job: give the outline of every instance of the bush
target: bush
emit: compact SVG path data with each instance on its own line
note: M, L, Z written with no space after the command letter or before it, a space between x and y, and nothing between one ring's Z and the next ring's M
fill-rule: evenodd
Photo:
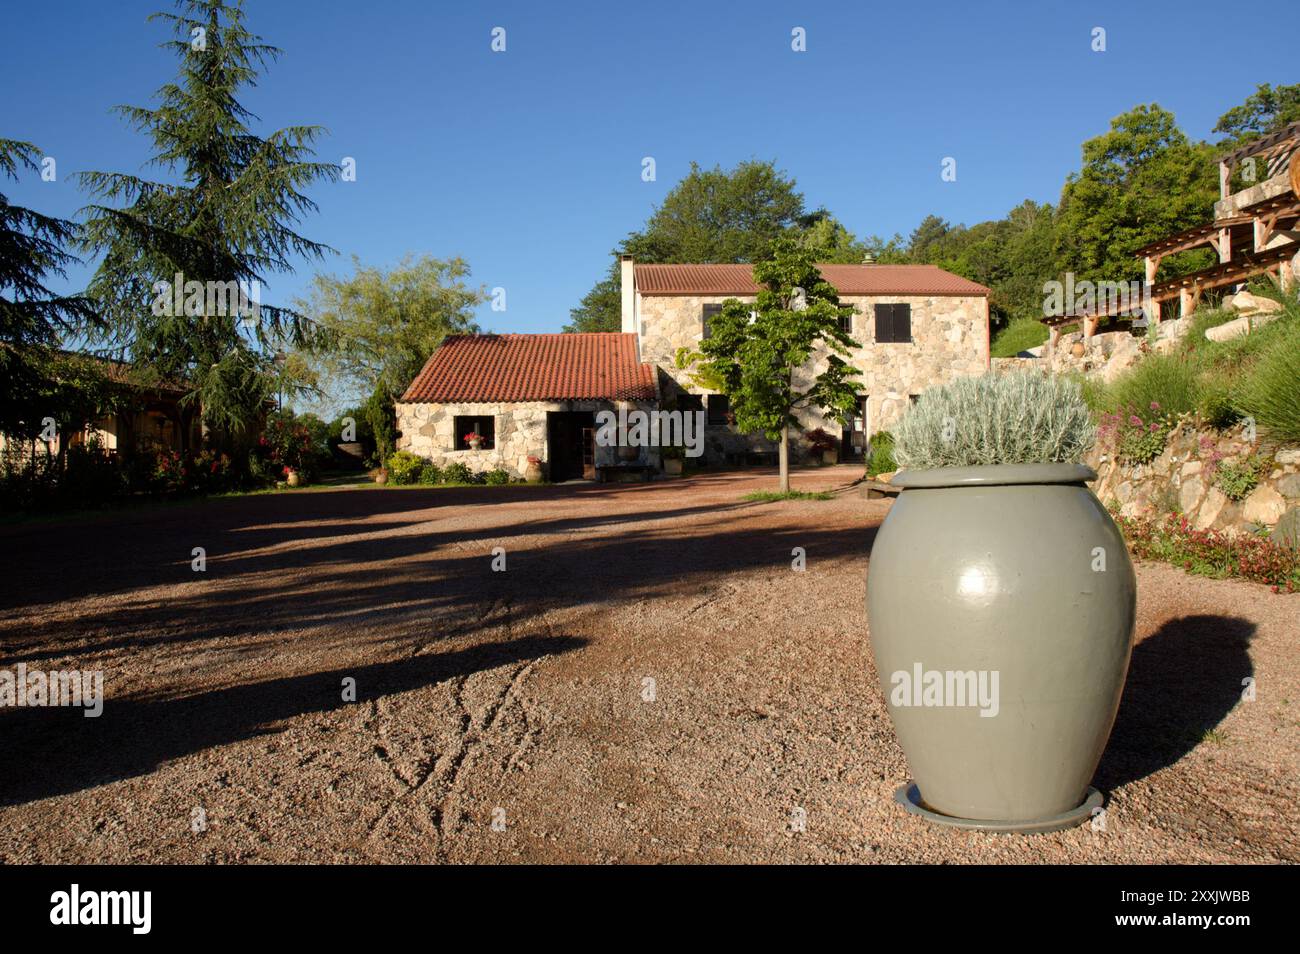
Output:
M1276 440L1287 443L1300 443L1300 322L1293 318L1285 326L1280 318L1276 325L1282 326L1241 384L1237 402L1241 412L1253 418L1261 431ZM1269 331L1271 326L1267 326L1254 334Z
M268 417L263 435L259 438L257 451L265 460L259 470L277 480L284 477L284 467L296 470L306 481L314 478L319 472L322 461L328 458L328 427L314 415L295 416L291 410L276 411Z
M504 485L510 483L510 475L504 470L499 468L488 472L484 475L484 482L488 485Z
M1267 538L1240 533L1229 534L1214 530L1195 530L1185 515L1174 513L1161 517L1125 517L1118 513L1112 513L1134 557L1166 561L1197 574L1215 577L1236 576L1271 586L1276 591L1293 592L1300 588L1300 554Z
M421 468L418 477L418 483L422 485L436 485L442 481L442 473L439 467L430 461L426 461Z
M1095 430L1077 384L1066 378L1043 375L1035 370L958 379L945 385L929 388L905 414L895 433L895 458L902 467L918 469L1012 463L1079 462L1094 442Z
M1250 457L1238 463L1220 463L1215 467L1213 482L1229 499L1238 502L1246 499L1254 490L1260 478L1268 469L1266 460L1256 457Z
M1111 412L1124 412L1130 409L1147 423L1169 416L1175 417L1197 410L1202 395L1198 375L1201 367L1194 358L1186 354L1161 355L1152 354L1145 357L1126 373L1117 378L1105 392L1104 409ZM1150 410L1153 404L1158 410Z
M452 484L468 484L473 482L473 474L465 464L460 462L453 462L445 467L442 472L442 478L445 483Z
M417 483L426 461L417 455L407 451L399 451L389 456L387 465L390 481L397 485L409 485Z
M1145 421L1134 408L1126 408L1112 414L1102 414L1097 429L1097 440L1103 451L1128 464L1147 464L1163 453L1173 422L1169 419L1158 416L1160 409L1158 402L1152 402L1152 406L1144 410L1152 420Z
M868 443L866 457L866 468L868 475L873 476L883 473L891 473L897 470L897 465L894 453L895 441L891 432L882 430L872 435Z
M1197 409L1198 415L1203 423L1219 431L1225 430L1241 420L1241 414L1234 402L1229 389L1217 382L1206 384Z

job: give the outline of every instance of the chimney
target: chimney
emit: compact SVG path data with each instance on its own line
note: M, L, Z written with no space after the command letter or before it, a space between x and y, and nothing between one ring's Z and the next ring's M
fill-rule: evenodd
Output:
M621 295L621 331L625 333L636 333L634 259L631 254L620 254Z

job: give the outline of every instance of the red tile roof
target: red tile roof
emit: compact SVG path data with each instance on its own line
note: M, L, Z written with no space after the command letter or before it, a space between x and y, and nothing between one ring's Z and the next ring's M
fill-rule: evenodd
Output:
M636 334L610 333L553 334L460 335L447 337L433 354L402 397L402 402L494 402L584 399L653 400L656 396L656 373L652 365L637 361Z
M842 264L819 264L819 268L824 278L835 287L840 295L932 295L987 296L988 288L932 265ZM638 264L634 266L637 289L642 295L755 295L760 288L752 280L752 266L747 264Z

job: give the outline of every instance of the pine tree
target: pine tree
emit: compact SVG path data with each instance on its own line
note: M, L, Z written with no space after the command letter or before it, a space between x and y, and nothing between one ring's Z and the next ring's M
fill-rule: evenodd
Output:
M65 249L77 239L76 223L52 217L10 203L5 195L0 194L0 433L33 437L41 428L42 417L55 414L47 397L53 387L49 369L59 340L92 322L94 314L85 297L56 295L45 284L48 275L65 276L67 267L79 260ZM0 139L0 174L15 181L21 168L37 172L40 149L28 142Z
M189 388L184 404L193 414L196 400L205 421L227 436L245 433L258 422L273 379L272 354L278 347L307 345L314 333L310 323L296 310L258 302L267 274L292 272L294 257L321 258L330 249L294 231L301 218L318 207L302 191L316 181L337 179L338 166L311 161L313 144L324 131L320 126L290 126L261 139L248 128L256 118L236 98L243 88L255 86L262 70L282 52L245 28L242 5L221 0L178 0L178 12L153 15L171 25L177 38L165 44L182 61L178 78L159 89L156 108L118 106L119 114L154 143L153 165L171 174L172 181L154 181L129 174L84 172L80 182L100 202L86 209L85 249L103 256L88 290L108 325L107 341L143 370ZM250 300L244 308L235 293L241 289ZM172 287L178 278L185 285L179 292Z

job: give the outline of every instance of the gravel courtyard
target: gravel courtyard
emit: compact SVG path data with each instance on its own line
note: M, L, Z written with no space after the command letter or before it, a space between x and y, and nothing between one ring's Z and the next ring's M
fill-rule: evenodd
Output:
M869 549L890 502L864 500L851 485L857 467L796 473L796 489L837 489L832 501L742 502L743 493L775 486L773 473L756 471L645 485L341 490L251 496L0 528L0 668L104 670L105 704L98 720L73 709L0 709L0 862L1300 862L1300 596L1275 595L1257 584L1200 579L1163 565L1140 565L1138 642L1117 726L1098 776L1108 798L1105 827L1028 837L939 830L899 810L892 793L907 776L872 665L863 599ZM191 569L193 547L206 548L206 572ZM794 547L806 551L806 572L791 569ZM1256 680L1256 699L1241 700L1245 678ZM504 548L505 572L493 571L494 548ZM347 679L355 680L356 702L343 701Z

